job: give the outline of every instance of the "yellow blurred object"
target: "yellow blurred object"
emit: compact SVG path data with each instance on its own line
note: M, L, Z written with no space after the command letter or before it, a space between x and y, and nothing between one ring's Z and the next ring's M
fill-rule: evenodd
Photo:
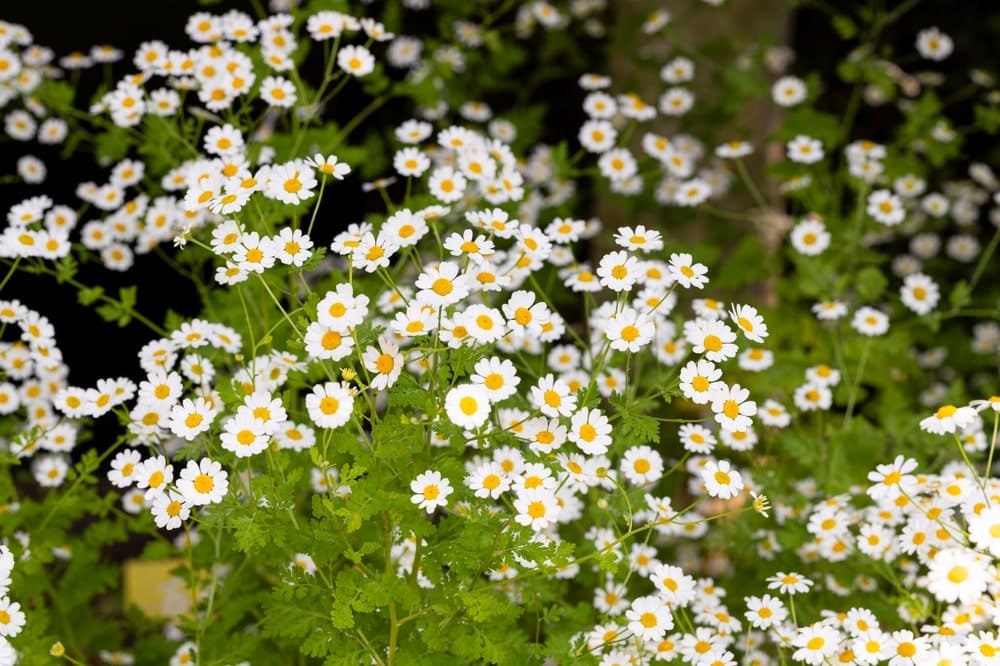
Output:
M173 559L149 561L143 560L127 560L123 566L124 584L123 594L125 606L135 605L146 615L153 618L173 618L190 611L190 592L186 581L176 576L171 575L170 571L185 563L182 558Z

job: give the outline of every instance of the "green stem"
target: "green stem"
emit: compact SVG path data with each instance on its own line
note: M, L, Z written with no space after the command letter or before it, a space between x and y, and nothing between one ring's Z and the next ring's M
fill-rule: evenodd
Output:
M974 290L989 263L990 259L1000 243L1000 227L998 227L995 232L990 242L980 257L969 283L969 293Z
M321 181L320 188L313 212L311 216L309 224L305 235L310 236L321 204L327 180L326 174L324 174Z
M0 284L0 293L16 271L21 260L21 256L17 256L11 264L10 268Z
M998 425L1000 425L1000 412L995 412L994 419L994 424L989 451L985 475L985 479L989 479L990 477L993 458L997 440L998 429Z
M764 210L769 207L767 202L758 188L752 179L742 159L737 159L735 162L737 171L754 200L759 209Z
M855 381L852 383L842 428L846 428L849 424L851 420L859 388L862 381L865 368L873 338L869 337L866 341L862 351L855 377Z

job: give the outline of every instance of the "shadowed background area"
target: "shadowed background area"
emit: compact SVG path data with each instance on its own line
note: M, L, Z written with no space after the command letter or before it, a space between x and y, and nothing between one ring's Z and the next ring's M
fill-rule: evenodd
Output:
M106 74L99 66L82 73L78 100L89 99L106 75L115 80L133 70L129 60L141 42L157 38L176 48L193 45L183 30L187 17L200 9L220 13L233 8L255 14L255 3L234 1L203 3L187 0L151 5L123 0L94 0L84 3L65 0L20 1L5 3L1 18L28 26L37 43L51 47L58 57L74 51L85 52L97 44L109 44L124 51L125 57ZM725 13L696 0L669 4L674 15L684 16L685 36L691 43L769 35L779 43L785 40L797 53L791 72L823 72L826 86L820 106L833 113L844 113L851 90L832 75L852 42L838 38L819 2L790 3L783 0L731 0ZM48 278L17 274L4 291L3 298L18 298L49 317L57 329L58 342L72 371L70 382L90 386L97 378L136 372L135 353L153 334L134 322L123 329L105 323L93 312L76 304L75 291ZM988 0L964 1L961 12L945 0L919 2L879 37L898 53L913 53L913 37L918 30L934 23L953 36L963 55L946 62L942 70L965 83L971 63L997 72L997 56L990 36L1000 31L1000 14ZM168 309L192 317L200 310L196 292L187 281L177 278L161 258L153 254L137 256L135 266L123 275L94 264L82 266L78 279L85 284L101 284L109 291L139 283L138 310L159 323ZM606 48L580 44L593 71L601 71L633 86L646 97L654 99L662 85L655 76L645 81L632 63L633 35L616 27L630 24L663 4L641 0L612 0L608 12L610 43ZM32 144L29 151L45 161L50 175L40 186L0 185L0 210L29 196L45 193L59 203L76 206L76 184L89 180L104 182L108 174L86 157L59 158L61 148ZM362 194L356 173L332 195L324 198L314 239L324 245L336 231L361 218L366 210L382 210L377 193ZM582 120L575 74L545 87L552 100L542 140L558 139ZM898 119L898 112L890 106L863 110L856 124L878 141ZM584 204L596 203L598 213L611 226L635 222L617 204L583 193ZM739 121L766 135L776 110L767 102L748 108ZM0 138L0 174L13 173L15 162L27 149L5 137ZM408 110L389 104L367 121L386 130L407 117ZM333 111L335 117L350 117L366 100L348 87ZM429 11L408 13L408 31L414 34L435 29L433 4ZM991 162L993 142L970 142L965 147L973 158ZM872 3L841 2L822 6L851 16ZM758 172L767 155L759 150L749 167ZM880 3L888 11L899 3Z

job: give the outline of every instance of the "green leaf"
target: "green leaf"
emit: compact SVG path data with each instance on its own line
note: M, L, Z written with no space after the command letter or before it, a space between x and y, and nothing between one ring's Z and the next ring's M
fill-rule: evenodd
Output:
M974 107L975 121L977 126L982 130L988 134L996 134L1000 129L1000 108L993 106L977 105Z
M949 302L953 310L958 310L971 303L971 291L967 282L963 280L956 283L949 295Z
M121 160L127 155L131 142L128 134L124 128L115 126L96 136L94 152L96 157L101 161L116 162Z
M842 39L849 40L853 38L857 33L857 28L853 21L848 17L844 15L840 15L833 17L832 24L837 33Z
M712 278L713 284L719 289L735 289L743 287L760 280L760 270L766 266L767 262L761 262L764 251L761 245L759 236L755 234L746 234L715 272Z
M879 269L872 267L867 267L858 272L855 282L855 291L860 301L865 302L870 302L875 300L881 296L885 291L888 285L888 280Z
M78 262L70 255L64 255L56 264L56 278L59 283L63 283L74 278L78 270Z
M627 399L619 395L614 395L610 400L611 404L618 409L619 421L615 424L614 433L616 440L630 443L656 443L660 442L659 423L654 417L644 414L640 409L641 405L627 402Z
M796 110L789 114L782 126L776 134L777 138L784 140L790 140L799 135L806 135L820 140L828 152L834 146L839 144L843 134L840 118L830 114L803 107Z
M78 295L78 302L82 305L86 306L90 305L99 299L104 293L104 289L98 285L93 287L86 287L79 290Z

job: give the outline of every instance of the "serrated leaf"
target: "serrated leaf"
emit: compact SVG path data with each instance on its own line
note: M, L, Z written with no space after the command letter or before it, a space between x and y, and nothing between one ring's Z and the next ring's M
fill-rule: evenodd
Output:
M97 301L104 293L104 289L98 285L93 287L87 287L79 290L78 295L78 302L82 305L87 306Z

